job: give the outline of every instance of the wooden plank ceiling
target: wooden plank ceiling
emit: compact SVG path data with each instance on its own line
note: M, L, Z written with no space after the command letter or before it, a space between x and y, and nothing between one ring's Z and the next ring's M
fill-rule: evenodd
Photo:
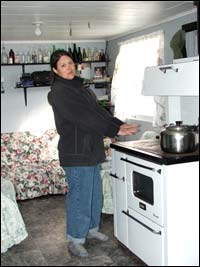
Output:
M195 12L196 7L194 6L193 1L1 1L1 40L6 41L41 40L93 40L101 39L108 40L127 33L138 31L166 20L184 14ZM35 27L32 22L42 22L41 27L42 34L39 36L34 35ZM70 23L71 25L71 36L70 33Z

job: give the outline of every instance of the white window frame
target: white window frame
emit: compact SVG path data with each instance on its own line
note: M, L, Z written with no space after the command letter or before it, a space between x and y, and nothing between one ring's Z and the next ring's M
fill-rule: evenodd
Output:
M131 111L129 109L129 114L126 118L126 111L123 110L126 108L126 104L121 103L123 109L121 113L117 111L119 103L125 101L122 98L126 99L126 96L123 96L122 90L124 89L124 85L129 86L125 82L129 77L133 80L133 77L131 77L131 71L128 69L130 75L125 78L125 71L123 75L123 72L126 67L126 62L127 64L133 60L134 62L134 53L129 57L123 52L125 46L129 49L132 44L135 45L134 49L140 50L139 45L144 45L144 42L150 40L149 44L153 38L158 38L157 44L158 50L156 56L154 50L153 60L147 60L148 62L146 66L151 66L161 64L163 60L164 56L164 31L159 31L149 34L145 35L135 38L119 43L120 47L120 50L118 55L116 61L113 78L111 92L111 101L114 106L115 104L115 115L119 118L123 120L127 120L131 119L143 121L154 122L154 115L156 111L156 102L155 105L155 110L151 112L153 114L150 116L147 114L137 114L139 113L130 114ZM134 91L130 93L130 87L126 92L129 98L137 97L138 92L136 92L136 97ZM122 56L126 57L125 61L123 62ZM122 80L119 79L120 73L122 76ZM143 74L141 72L139 77L141 78ZM144 48L141 48L141 52L145 50ZM146 59L143 59L143 64L144 64ZM123 65L120 70L120 64ZM135 82L137 86L137 80L133 81ZM138 86L142 87L142 83ZM136 55L136 60L139 60ZM131 104L129 101L129 108ZM149 48L147 46L147 51ZM153 96L152 99L153 101ZM124 109L123 107L124 104Z

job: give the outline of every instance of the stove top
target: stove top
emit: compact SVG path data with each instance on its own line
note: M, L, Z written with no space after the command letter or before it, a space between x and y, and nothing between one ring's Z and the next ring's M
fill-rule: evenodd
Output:
M195 161L199 160L199 150L198 148L195 152L187 153L167 153L163 151L162 150L160 146L160 141L158 140L140 140L136 141L118 142L111 144L111 148L115 148L124 152L148 159L159 163L170 164L174 164L178 163Z

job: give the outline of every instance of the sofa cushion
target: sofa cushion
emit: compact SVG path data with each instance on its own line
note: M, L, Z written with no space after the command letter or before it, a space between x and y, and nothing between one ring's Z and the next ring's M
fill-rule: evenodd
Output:
M28 236L28 234L25 227L24 222L17 204L15 197L15 191L13 185L10 181L2 179L1 180L1 253L5 252L11 247L14 245L18 244Z
M49 129L39 136L27 132L9 133L1 134L1 176L6 179L11 181L14 184L18 200L23 200L49 194L64 194L67 190L67 185L65 179L65 171L60 167L57 152L57 144L58 136L55 129Z

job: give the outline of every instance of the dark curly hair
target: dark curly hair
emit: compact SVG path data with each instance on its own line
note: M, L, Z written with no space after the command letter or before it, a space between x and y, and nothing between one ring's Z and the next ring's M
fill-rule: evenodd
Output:
M70 53L69 54L66 50L62 49L59 49L55 51L51 54L50 62L51 70L51 84L52 84L54 80L55 74L53 70L54 69L52 68L57 69L57 63L61 57L62 56L67 56L71 58L73 61L73 59Z
M60 49L59 49L55 51L54 51L51 56L50 60L51 72L51 81L50 83L52 84L54 80L55 74L53 70L53 68L57 69L57 63L61 57L62 56L67 56L71 58L73 61L71 54L64 50ZM50 95L48 93L48 101L51 106L51 104ZM51 90L51 87L50 88Z
M54 51L51 56L50 61L51 70L53 70L53 68L57 69L57 64L58 60L62 57L60 56L67 56L71 58L73 61L71 54L64 50L60 49L55 51Z

